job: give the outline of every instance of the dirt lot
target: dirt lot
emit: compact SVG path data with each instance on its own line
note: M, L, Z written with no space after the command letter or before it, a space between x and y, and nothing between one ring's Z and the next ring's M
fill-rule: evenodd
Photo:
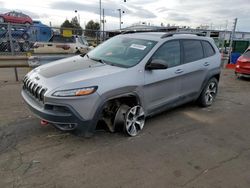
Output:
M20 96L21 83L14 83L14 75L11 69L1 69L0 74L0 183L1 188L9 187L32 188L36 187L57 188L94 187L106 188L127 187L157 187L172 188L179 187L212 188L250 188L250 81L242 80L236 80L231 70L223 70L220 86L220 90L215 104L211 107L202 109L193 104L189 104L164 113L147 120L145 129L140 135L134 138L129 138L120 133L113 134L103 131L98 131L91 139L80 138L67 133L63 133L50 126L42 128L38 119L32 116L23 103ZM27 70L20 70L22 76Z

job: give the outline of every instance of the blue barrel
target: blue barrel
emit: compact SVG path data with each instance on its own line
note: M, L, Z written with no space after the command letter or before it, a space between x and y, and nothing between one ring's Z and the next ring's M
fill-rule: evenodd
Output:
M236 53L231 53L231 62L232 64L236 64L237 60L241 55L241 53L234 52Z

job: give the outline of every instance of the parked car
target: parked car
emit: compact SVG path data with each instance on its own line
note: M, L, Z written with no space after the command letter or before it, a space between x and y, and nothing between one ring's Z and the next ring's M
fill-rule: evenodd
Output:
M10 34L11 32L12 39L19 39L28 40L30 36L30 32L29 28L25 27L17 27L13 25L12 25L10 29ZM0 25L0 39L9 38L9 33L7 27L3 26L1 27Z
M48 42L51 38L53 36L53 32L52 28L44 24L41 21L35 20L34 19L32 27L30 27L31 32L33 33L30 38L31 38L32 41L43 42Z
M236 64L235 73L237 77L249 77L250 79L250 46L238 59Z
M43 120L43 123L49 122L61 130L68 131L73 131L81 135L89 136L92 135L99 121L105 122L112 133L116 130L123 129L128 136L135 136L143 129L146 117L154 115L164 110L172 108L191 101L197 101L203 107L211 106L214 101L218 90L218 84L220 76L220 53L212 38L203 37L192 34L169 34L160 33L143 33L125 34L114 37L101 44L91 51L86 55L80 55L60 60L35 68L24 77L23 82L22 96L25 101L33 113Z
M32 68L37 67L48 63L52 63L51 62L65 58L71 57L75 55L76 54L46 54L48 55L44 54L36 54L38 55L33 55L29 57L28 58L28 63L29 67L34 67Z
M24 51L25 52L29 51L32 44L32 41L29 40L30 35L30 31L27 27L23 27L12 25L10 29L11 36L11 40L13 45L13 51L16 52ZM7 28L3 25L1 26L0 27L0 52L6 52L6 51L10 52L11 50L10 36Z
M91 47L89 47L88 43L84 37L80 36L74 35L71 37L66 37L59 35L53 35L49 41L50 42L36 42L34 45L34 53L50 54L53 53L53 54L58 53L62 53L66 54L70 53L72 54L76 53L81 53L86 54L90 49L91 51Z
M33 22L31 18L27 15L20 12L19 12L12 11L4 14L0 14L0 23L2 23L6 22L19 24L32 25Z

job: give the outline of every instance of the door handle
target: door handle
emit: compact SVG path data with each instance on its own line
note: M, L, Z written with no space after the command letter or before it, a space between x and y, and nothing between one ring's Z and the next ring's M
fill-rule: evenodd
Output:
M177 74L179 74L183 72L183 70L182 69L178 69L174 72Z
M209 62L205 62L204 65L205 66L209 66L211 64Z

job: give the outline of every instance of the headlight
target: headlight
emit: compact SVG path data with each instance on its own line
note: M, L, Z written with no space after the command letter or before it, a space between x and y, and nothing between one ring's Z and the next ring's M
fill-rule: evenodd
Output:
M93 93L97 90L97 86L91 86L93 87L77 88L78 89L63 90L57 91L52 94L52 96L61 97L67 97L80 96L89 95Z

